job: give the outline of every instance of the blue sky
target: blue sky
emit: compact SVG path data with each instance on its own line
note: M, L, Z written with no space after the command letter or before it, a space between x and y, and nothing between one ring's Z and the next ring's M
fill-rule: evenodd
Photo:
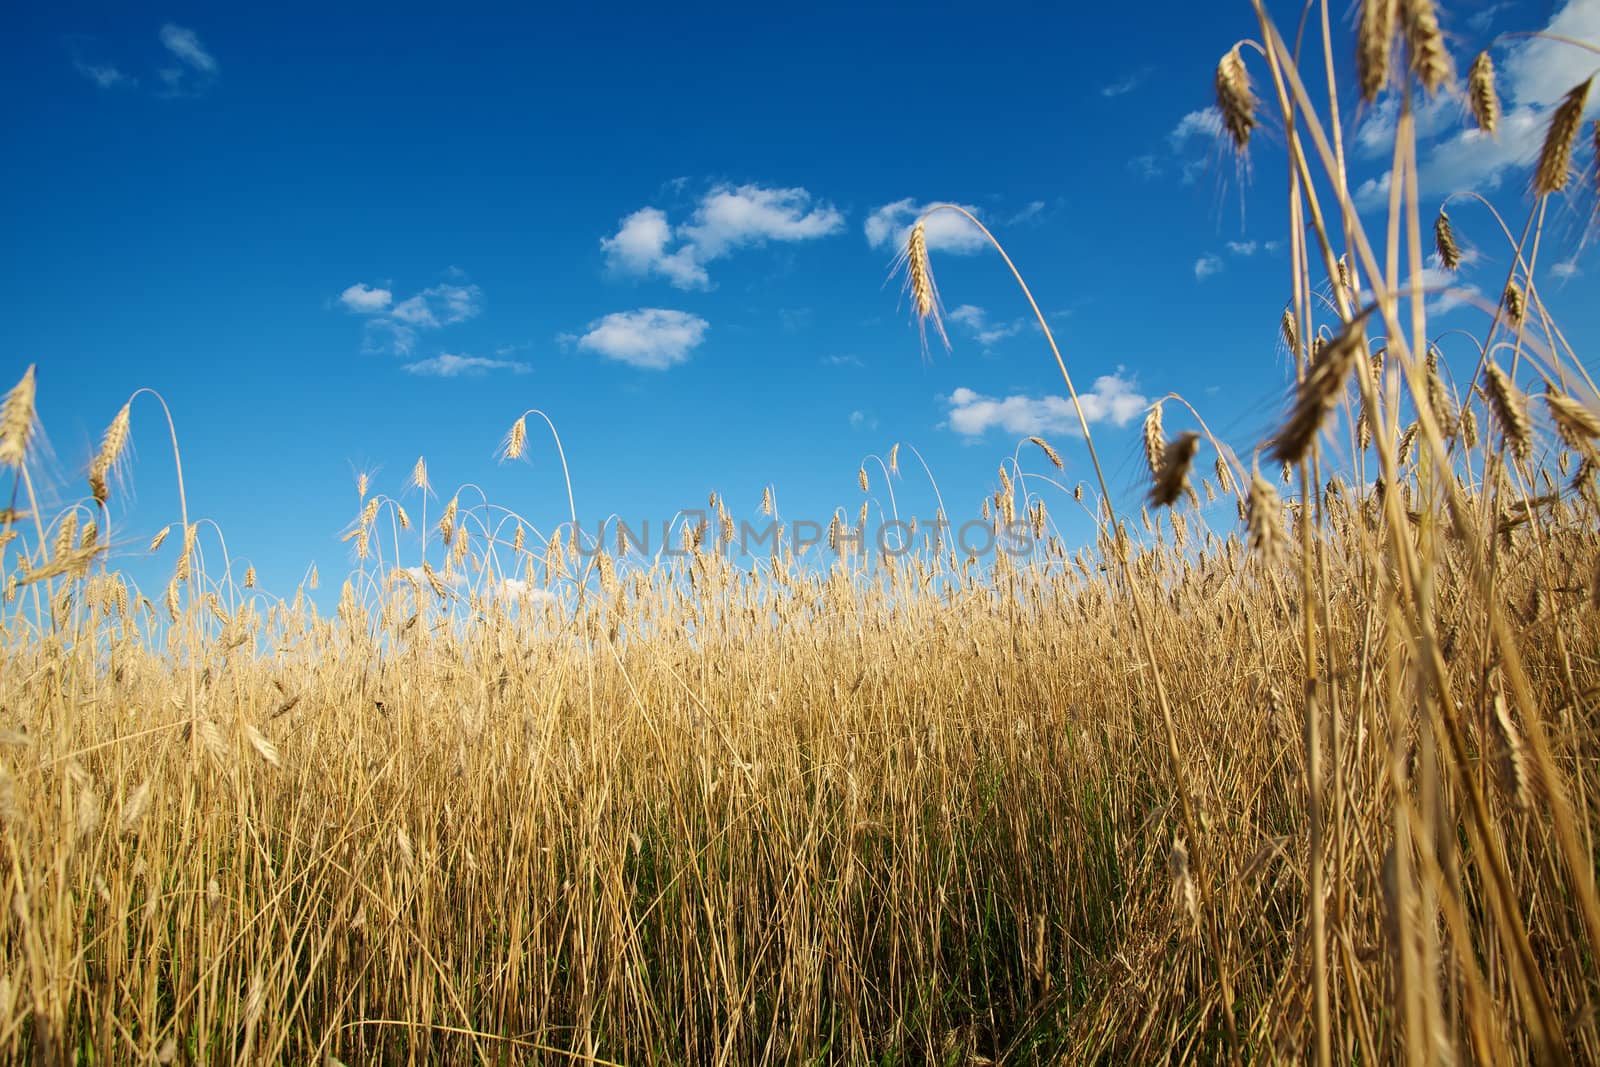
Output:
M586 529L607 514L661 519L717 490L750 516L770 482L789 517L858 507L857 463L901 440L923 451L954 514L971 514L1022 435L1043 432L1068 458L1067 483L1092 476L1059 406L1060 378L999 260L949 224L934 231L933 254L955 350L925 359L888 264L918 205L945 198L974 207L1006 243L1051 317L1080 390L1096 394L1097 434L1115 490L1141 491L1137 422L1147 400L1179 391L1244 451L1270 429L1284 400L1286 363L1275 329L1288 288L1281 138L1264 129L1244 175L1211 136L1210 87L1217 58L1254 25L1243 3L1097 5L1093 22L1071 5L765 11L746 7L543 11L526 5L405 12L388 5L39 4L15 10L0 50L0 81L12 104L0 114L0 259L10 311L0 318L0 379L36 362L57 502L73 500L102 427L136 387L159 389L178 423L192 512L215 519L269 588L288 593L312 560L326 576L344 569L357 469L397 496L419 454L442 491L468 481L548 527L567 511L555 453L534 431L531 463L496 464L496 444L524 408L541 407L561 431ZM1550 106L1594 65L1568 51L1523 43L1498 49L1508 129L1496 143L1469 136L1458 99L1425 109L1424 193L1475 186L1521 220L1527 171ZM1547 298L1580 353L1593 344L1600 316L1585 300L1599 263L1581 243L1593 193L1556 204L1542 257ZM1445 23L1461 69L1495 32L1548 26L1600 40L1600 1L1448 4ZM129 551L177 514L160 410L135 406L134 496L115 511ZM1346 99L1356 169L1380 203L1386 107L1361 113ZM1452 210L1463 237L1492 254L1459 281L1496 292L1503 267L1481 210ZM932 493L902 452L901 511L932 515ZM1477 311L1460 306L1437 326L1481 327Z

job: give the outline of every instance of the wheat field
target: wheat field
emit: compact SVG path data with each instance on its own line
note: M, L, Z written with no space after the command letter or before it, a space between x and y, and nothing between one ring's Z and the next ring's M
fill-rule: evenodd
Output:
M136 422L181 450L181 423L146 389L113 416L75 504L41 514L33 367L0 407L0 581L0 1050L12 1063L587 1064L1210 1062L1600 1062L1600 894L1596 894L1600 677L1600 405L1582 359L1543 306L1537 257L1546 206L1594 195L1600 124L1582 121L1591 83L1575 86L1544 132L1521 231L1478 198L1425 202L1418 193L1415 104L1458 93L1465 121L1494 136L1501 113L1488 51L1458 76L1429 0L1367 1L1360 6L1356 56L1335 53L1323 4L1290 43L1262 7L1215 73L1222 139L1265 182L1283 165L1292 271L1279 325L1284 404L1265 440L1225 442L1181 396L1157 402L1143 421L1144 498L1109 488L1086 419L1081 441L1022 440L976 509L1027 548L970 556L938 529L901 527L889 553L870 536L877 491L901 478L900 446L858 476L819 544L744 543L745 510L785 531L780 487L743 487L671 532L673 551L642 552L616 526L538 528L511 511L448 489L420 459L404 485L355 487L345 577L311 575L290 597L267 596L181 497L155 543L130 545L113 524ZM1376 220L1357 212L1340 137L1350 97L1399 99L1389 205ZM1423 263L1456 268L1462 230L1506 279L1472 336L1429 332ZM944 339L935 268L919 221L900 260L923 339ZM530 412L512 421L502 455L526 455ZM134 557L169 577L143 589L117 562ZM1071 361L1039 318L1053 361L1072 397ZM1055 525L1067 515L1098 534L1074 544ZM340 589L331 615L311 594Z

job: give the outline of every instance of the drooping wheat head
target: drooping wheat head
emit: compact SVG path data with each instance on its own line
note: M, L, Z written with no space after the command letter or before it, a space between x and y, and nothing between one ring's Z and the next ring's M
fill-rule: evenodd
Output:
M1324 419L1344 394L1345 385L1357 359L1368 352L1363 317L1358 316L1346 325L1343 331L1327 344L1300 383L1294 404L1286 422L1272 442L1268 454L1285 465L1298 463L1312 445Z
M1522 289L1515 280L1509 280L1503 294L1503 304L1508 320L1514 325L1521 325L1526 309L1526 299Z
M1544 394L1544 399L1549 409L1558 435L1565 445L1573 451L1587 458L1595 455L1595 441L1600 438L1600 415L1572 396L1551 389Z
M1163 432L1162 417L1163 402L1158 401L1150 407L1143 422L1142 431L1142 439L1147 468L1152 477L1158 477L1161 470L1166 444Z
M1031 436L1027 439L1041 450L1056 469L1064 470L1064 463L1060 455L1049 443L1039 436Z
M1531 451L1532 437L1531 424L1527 411L1525 397L1496 362L1491 359L1486 361L1484 371L1484 393L1491 411L1505 441L1519 458L1526 459Z
M1283 526L1283 507L1275 487L1257 472L1252 474L1246 506L1246 520L1249 550L1270 568L1282 557L1288 541Z
M1149 499L1152 504L1158 507L1170 507L1189 486L1189 471L1199 447L1199 433L1192 431L1184 431L1176 436L1165 448L1158 469L1155 473Z
M1533 182L1534 195L1542 196L1564 189L1569 179L1573 151L1593 77L1569 90L1553 114L1536 164Z
M1441 208L1436 219L1434 230L1436 250L1442 265L1445 269L1453 272L1457 270L1461 263L1461 252L1454 235L1450 220L1446 212Z
M1215 88L1218 109L1222 117L1223 126L1231 139L1235 150L1242 153L1247 150L1251 132L1258 123L1255 114L1257 102L1251 87L1248 72L1241 54L1241 45L1236 45L1220 59L1215 76Z

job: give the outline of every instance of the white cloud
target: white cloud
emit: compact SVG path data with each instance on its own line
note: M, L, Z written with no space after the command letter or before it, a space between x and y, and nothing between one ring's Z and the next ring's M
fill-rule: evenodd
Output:
M851 430L877 430L880 421L874 416L860 410L853 410L850 414L848 419Z
M1222 271L1225 265L1222 259L1215 255L1205 255L1196 260L1193 268L1195 277L1199 282Z
M1566 281L1582 273L1578 264L1576 254L1569 259L1552 264L1550 268L1550 274L1559 280Z
M1143 180L1151 180L1157 177L1163 172L1158 157L1154 154L1145 154L1129 159L1127 166L1130 172Z
M102 65L88 63L82 60L75 60L74 67L84 77L102 89L110 89L120 85L131 86L137 85L137 81L122 73L116 66L108 64Z
M1149 68L1142 68L1115 82L1101 87L1099 91L1102 96L1108 98L1114 98L1128 93L1139 87L1144 82L1151 72Z
M1178 173L1183 185L1194 184L1218 155L1222 124L1220 112L1213 106L1185 114L1167 135L1169 154L1178 157ZM1145 177L1152 177L1161 172L1161 166L1152 160L1151 164L1137 166L1134 171ZM1191 143L1198 140L1202 154L1196 154L1196 147Z
M431 328L463 321L474 317L481 311L481 290L475 285L462 285L446 283L423 290L392 307L390 315L398 321L415 326Z
M673 232L664 211L647 206L626 217L615 235L600 241L610 268L620 273L643 275L655 272L662 274L678 288L709 288L709 277L702 266L695 262L691 251L686 246L669 255L667 248L672 239Z
M1008 226L1014 226L1037 223L1043 219L1047 206L1043 200L1034 200L1006 221Z
M1472 305L1482 297L1482 291L1476 286L1462 281L1457 274L1443 268L1436 254L1429 257L1429 264L1415 279L1424 295L1425 310L1429 316L1442 315L1459 307ZM1375 294L1370 290L1364 290L1358 294L1358 300L1363 304L1372 302ZM1411 288L1412 278L1403 279L1398 292L1403 293Z
M1506 110L1501 118L1497 137L1491 137L1474 128L1464 129L1426 149L1418 174L1419 192L1426 199L1435 199L1456 191L1492 189L1498 188L1510 170L1526 166L1536 157L1547 127L1547 114L1537 109L1519 107ZM1356 188L1355 199L1360 210L1384 209L1389 199L1392 173L1386 171L1380 177L1365 180Z
M963 304L948 312L946 316L949 320L965 327L983 347L988 348L1021 332L1027 326L1027 319L1016 319L1009 323L1002 324L990 323L984 309L970 304Z
M217 61L204 47L195 31L169 23L160 28L160 42L174 55L194 70L207 75L215 75L218 71Z
M1214 106L1191 112L1185 115L1168 135L1169 142L1174 151L1183 149L1192 137L1200 136L1209 141L1215 139L1221 133L1222 123L1220 112Z
M717 258L740 246L758 244L768 240L793 242L815 239L835 233L843 227L843 215L826 202L812 205L810 194L802 188L772 189L751 185L736 188L725 186L714 189L703 198L691 225L684 227L683 232L697 249L702 260Z
M1457 191L1497 189L1511 172L1529 166L1537 157L1553 109L1571 89L1595 72L1594 54L1564 43L1542 38L1526 38L1512 45L1497 64L1502 95L1507 102L1496 138L1487 136L1474 127L1456 128L1455 122L1465 122L1459 103L1423 108L1422 117L1439 116L1432 128L1419 122L1420 133L1448 134L1424 149L1417 179L1422 197L1432 199ZM1544 32L1585 40L1600 39L1600 3L1595 0L1570 0L1550 21ZM1392 177L1388 172L1361 183L1356 192L1357 205L1365 211L1386 206ZM1380 146L1393 134L1393 103L1370 131L1370 141ZM1585 115L1600 114L1600 93L1590 92ZM1370 130L1364 125L1357 142L1366 143Z
M524 580L513 578L503 578L494 589L505 599L512 601L523 601L537 603L551 602L557 599L549 590Z
M1367 157L1388 157L1392 155L1399 110L1398 96L1389 93L1364 112L1353 138L1358 154ZM1417 101L1413 111L1413 118L1419 139L1424 140L1461 127L1465 112L1459 98L1445 92L1437 96Z
M1512 7L1512 3L1508 2L1495 2L1468 16L1467 21L1468 27L1478 34L1487 33L1495 19L1500 13Z
M674 228L665 212L653 207L644 207L622 219L617 233L600 241L611 271L640 276L658 273L676 287L686 289L711 287L706 265L741 248L761 245L769 241L794 242L818 239L842 229L844 216L827 202L815 201L804 188L772 188L749 184L738 186L718 185L701 198L689 222Z
M168 98L191 97L201 95L214 83L219 73L219 63L204 46L195 31L169 23L161 27L159 35L162 45L179 61L178 65L159 68L156 73L161 84L160 96Z
M588 331L577 342L579 347L595 352L606 358L641 368L661 370L687 361L692 350L701 344L709 324L704 319L683 311L654 308L642 308L633 311L612 313L589 324Z
M1519 105L1549 107L1559 103L1571 89L1591 76L1598 64L1594 53L1550 38L1527 38L1511 48L1500 66L1507 94ZM1545 28L1546 33L1589 42L1600 40L1600 4L1592 0L1569 0ZM1592 93L1588 110L1593 111L1597 105Z
M1253 255L1258 249L1258 244L1254 241L1238 242L1230 241L1226 243L1227 250L1236 255L1246 257Z
M1013 435L1044 434L1082 435L1072 400L1068 397L1015 395L1000 399L982 395L965 387L956 389L948 399L949 407L948 426L959 433L971 437L980 436L996 426ZM1091 424L1102 422L1123 426L1139 416L1150 403L1120 372L1096 378L1092 390L1078 394L1085 420Z
M392 289L359 282L348 287L338 296L338 302L348 310L367 316L363 350L370 353L387 352L407 356L415 351L419 331L436 329L475 317L481 312L482 294L478 286L459 279L426 288L399 302L394 301ZM464 273L452 267L448 274L453 278L464 279ZM435 370L419 370L415 373L441 373ZM414 366L432 365L432 360Z
M508 370L518 374L527 373L530 369L526 363L447 353L442 353L434 358L405 364L403 369L414 375L451 378L466 375L479 375L492 370Z
M890 245L897 250L903 248L916 221L932 204L918 204L910 197L878 207L869 215L864 228L870 246L874 248ZM929 250L971 255L987 246L987 238L965 218L953 211L941 211L925 219L924 233ZM978 209L969 205L960 205L977 217L981 215Z
M376 316L366 320L362 348L362 352L372 354L391 353L403 356L412 355L417 341L417 331L411 327L385 316Z
M385 288L370 287L363 283L356 283L346 288L340 295L339 300L349 310L360 313L375 313L389 306L392 300L392 292Z

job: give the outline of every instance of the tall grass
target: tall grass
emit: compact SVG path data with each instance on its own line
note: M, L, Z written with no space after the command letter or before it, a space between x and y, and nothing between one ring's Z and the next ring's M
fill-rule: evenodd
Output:
M148 593L110 567L111 515L142 390L112 418L80 503L46 518L33 483L37 379L31 368L0 406L0 460L12 487L0 524L0 648L0 1050L36 1063L596 1063L1198 1061L1600 1061L1600 900L1596 893L1596 702L1600 697L1600 416L1591 379L1543 306L1537 268L1548 198L1572 191L1586 82L1553 111L1520 238L1478 199L1452 197L1456 217L1418 198L1414 100L1457 85L1431 2L1362 4L1353 85L1359 99L1398 98L1388 211L1369 234L1346 172L1329 9L1308 7L1309 60L1256 5L1259 35L1226 51L1214 79L1223 132L1239 152L1270 128L1285 166L1292 276L1280 327L1296 370L1283 416L1264 441L1231 448L1178 396L1151 409L1140 441L1153 482L1137 522L1105 485L1087 418L1080 422L1097 489L1060 481L1066 460L1042 437L1022 440L982 510L996 530L1021 522L1039 538L1029 553L971 560L924 528L905 555L861 551L880 486L894 515L899 446L856 472L863 510L835 516L831 551L736 553L734 510L716 494L679 555L584 541L568 483L569 521L547 532L473 494L454 494L430 523L361 478L349 538L354 564L328 617L304 593L270 597L187 505L148 549L174 558L170 580ZM1432 336L1421 281L1428 255L1454 270L1467 218L1481 255L1504 263L1505 284L1480 336ZM943 339L934 267L918 224L903 257L916 320ZM1500 113L1488 54L1469 65L1465 114L1491 135ZM1098 531L1091 546L1063 544L1050 511L1084 509ZM783 522L777 492L753 487L750 506ZM525 454L529 416L542 411L515 419L502 454ZM419 459L409 483L426 497L432 475ZM1048 341L1074 403L1068 357Z

